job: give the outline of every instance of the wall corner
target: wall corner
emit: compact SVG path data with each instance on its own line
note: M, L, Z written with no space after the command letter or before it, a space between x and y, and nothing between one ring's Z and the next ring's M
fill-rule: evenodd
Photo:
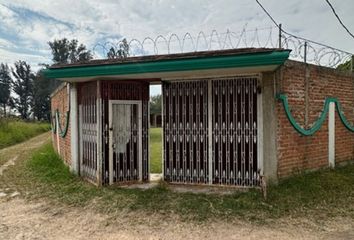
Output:
M263 170L264 176L268 182L277 182L277 169L278 165L277 152L277 128L276 105L276 97L275 99L276 91L276 80L274 71L267 73L262 73L262 93L263 127Z

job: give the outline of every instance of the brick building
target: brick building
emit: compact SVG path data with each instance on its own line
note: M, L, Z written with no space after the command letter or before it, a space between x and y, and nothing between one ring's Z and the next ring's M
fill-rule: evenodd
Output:
M171 183L246 186L259 186L262 176L269 182L296 172L334 166L354 159L354 83L353 74L329 68L288 60L290 50L276 49L242 49L142 57L131 57L121 60L95 60L83 63L53 66L44 73L49 77L60 79L65 83L52 94L53 131L53 144L66 163L76 172L97 184L109 184L149 180L149 113L148 104L150 83L162 83L163 171L164 180Z

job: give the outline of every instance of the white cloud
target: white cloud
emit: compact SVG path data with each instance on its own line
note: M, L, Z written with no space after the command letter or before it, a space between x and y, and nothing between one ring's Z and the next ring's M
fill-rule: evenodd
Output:
M13 63L19 60L21 60L31 63L31 69L34 71L36 71L42 68L39 64L43 63L47 63L51 62L47 60L50 60L46 57L37 55L20 53L12 52L5 50L0 48L0 62L9 64L11 67L13 64Z
M271 21L254 1L216 0L134 0L124 1L108 0L104 1L88 0L63 0L53 1L31 0L0 0L0 44L1 52L0 61L6 61L21 57L18 49L23 49L23 57L35 62L46 57L50 60L50 53L46 42L58 37L76 38L92 49L98 41L103 43L107 40L113 41L120 36L141 39L147 36L155 37L161 34L167 36L175 32L181 36L187 31L196 36L201 29L209 35L213 29L224 32L228 29L240 31L246 23L249 29L257 27L272 26ZM262 0L263 4L277 21L283 24L284 29L307 38L349 51L354 52L353 40L338 23L325 1L319 0L310 1L302 0L287 1L275 0ZM354 5L351 0L336 1L332 0L333 4L345 24L354 32ZM34 58L36 51L38 56ZM19 11L10 10L15 8Z

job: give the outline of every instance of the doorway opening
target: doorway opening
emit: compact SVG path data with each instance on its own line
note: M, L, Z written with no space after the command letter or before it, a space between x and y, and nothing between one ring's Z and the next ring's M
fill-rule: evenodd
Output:
M157 85L150 85L150 102L149 100L150 108L150 127L149 131L150 137L150 180L153 181L159 180L162 176L162 133L163 135L162 126L162 98L161 85L159 84Z

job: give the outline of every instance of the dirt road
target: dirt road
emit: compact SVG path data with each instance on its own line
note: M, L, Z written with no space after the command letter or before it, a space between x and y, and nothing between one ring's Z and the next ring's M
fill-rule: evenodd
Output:
M0 239L66 239L117 239L121 240L130 239L224 239L337 239L354 239L354 220L341 218L329 219L320 223L304 219L291 219L287 218L278 220L274 223L260 225L249 223L236 219L232 221L219 221L207 222L200 224L181 221L177 216L147 215L143 213L122 212L117 219L107 215L99 214L92 209L82 208L73 208L66 206L51 205L43 201L37 202L29 202L23 199L21 195L15 193L14 196L0 197ZM43 134L27 142L0 151L0 155L5 153L9 160L3 162L2 172L6 172L6 168L13 167L12 164L16 164L16 160L28 156L30 152L37 148L49 139L49 134ZM0 192L5 189L0 185Z
M320 227L308 222L304 219L284 219L272 225L267 225L261 226L239 221L231 222L217 222L201 224L182 222L176 218L172 220L163 220L158 216L145 216L144 218L125 213L119 219L113 219L108 216L95 213L89 209L79 209L64 207L53 207L43 202L39 203L29 203L17 197L9 201L0 202L0 239L85 239L117 239L121 240L130 239L230 239L336 239L354 239L353 222L347 219L334 219Z
M42 146L44 143L50 140L50 133L47 132L30 139L30 140L26 141L22 143L11 146L0 150L0 167L2 167L2 171L4 171L6 167L3 166L5 165L13 165L14 163L13 159L16 159L22 156L26 157L30 156L30 153Z

